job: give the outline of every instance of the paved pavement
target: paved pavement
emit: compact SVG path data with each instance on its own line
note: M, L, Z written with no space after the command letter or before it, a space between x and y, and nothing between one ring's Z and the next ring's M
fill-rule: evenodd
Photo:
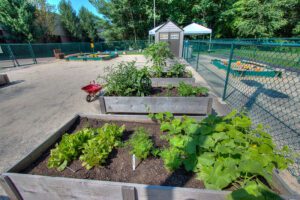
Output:
M142 55L126 55L107 61L91 61L87 62L77 61L68 62L64 61L57 61L45 64L32 65L28 67L15 69L6 71L12 84L8 86L0 88L0 173L9 167L32 150L49 136L56 129L78 112L91 113L100 113L98 102L87 103L85 100L85 94L80 88L96 78L99 75L105 73L105 67L117 64L122 61L127 61L136 60L138 65L143 65L146 61ZM0 186L0 200L4 199L4 193Z

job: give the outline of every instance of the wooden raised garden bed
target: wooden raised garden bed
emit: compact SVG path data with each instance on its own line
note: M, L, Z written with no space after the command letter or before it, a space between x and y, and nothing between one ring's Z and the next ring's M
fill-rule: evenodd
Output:
M281 78L282 77L282 73L281 71L277 71L270 69L265 65L259 64L260 63L248 62L244 61L242 62L235 60L233 60L230 72L232 75L241 77L250 76L254 76L273 77L277 77ZM227 70L228 66L223 62L221 60L215 59L211 61L212 64L218 68L223 70ZM250 66L254 69L245 69L234 67L238 65L237 62L240 62L240 65L252 65Z
M125 97L103 96L99 96L101 113L130 113L143 114L147 113L170 112L174 114L181 114L202 115L206 115L211 113L212 109L212 103L213 99L210 97Z
M151 94L148 96L141 97L139 96L99 96L100 104L100 109L102 114L107 113L123 113L144 114L149 113L170 112L174 114L179 114L202 115L207 115L211 113L212 109L212 103L213 99L208 96L197 96L183 97L178 95L178 91L176 87L169 88L163 87L152 87Z
M8 82L10 82L8 77L7 74L0 74L0 86L5 85L10 83Z
M175 173L166 171L163 167L162 161L158 158L154 157L143 161L133 173L131 167L131 156L128 154L129 150L124 147L119 147L109 158L109 162L103 167L95 167L90 170L86 170L81 164L78 159L70 163L69 167L62 171L47 168L47 161L49 157L49 152L60 139L65 132L72 133L88 126L94 128L101 126L106 122L110 122L120 125L125 124L126 128L121 140L126 140L136 127L142 126L150 130L151 135L154 139L157 146L163 145L159 138L160 133L158 124L144 116L124 115L87 115L81 114L75 116L55 132L45 141L6 172L1 175L1 184L11 199L89 199L140 200L158 200L201 199L220 200L225 198L231 191L217 191L204 189L203 183L195 178L194 174L188 173L180 170ZM281 181L275 176L273 179L274 185L284 186L284 184L277 184ZM280 191L289 191L282 188L276 188Z

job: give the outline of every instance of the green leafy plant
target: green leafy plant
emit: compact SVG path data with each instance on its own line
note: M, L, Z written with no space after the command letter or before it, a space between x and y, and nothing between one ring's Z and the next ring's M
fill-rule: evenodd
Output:
M234 191L227 196L227 200L238 200L240 199L245 200L284 200L281 197L273 192L267 187L262 183L259 181L250 181L246 183L244 187Z
M169 58L173 58L173 55L170 50L169 45L168 43L164 42L157 42L159 43L155 43L148 45L150 46L146 48L144 52L144 55L152 61L155 67L156 66L165 67L166 65L166 59Z
M166 76L169 77L184 77L185 73L186 67L185 65L178 62L176 62L167 73Z
M224 117L215 116L211 115L198 123L195 119L187 117L180 119L169 116L165 119L165 114L157 114L151 117L159 120L161 124L160 128L165 134L162 138L168 141L169 147L163 149L160 155L164 162L165 166L168 170L175 170L182 166L188 171L192 171L197 173L198 178L204 182L206 188L219 190L227 187L231 185L240 190L233 193L227 198L232 198L237 195L245 195L244 191L251 190L250 195L257 198L262 195L277 195L273 193L265 186L261 183L260 178L263 177L267 182L271 183L272 179L272 173L275 168L280 169L286 169L288 165L292 163L291 154L289 150L286 146L278 150L272 140L272 137L267 133L262 125L253 126L251 120L247 115L234 111Z
M113 149L121 144L121 137L125 129L124 125L120 127L116 125L112 124L106 124L102 127L97 129L97 136L89 140L83 145L82 154L79 159L83 162L81 166L87 167L85 168L89 170L95 166L98 166L104 164L108 156Z
M204 96L208 95L208 91L209 91L207 88L203 87L193 86L189 84L183 83L185 82L181 82L179 83L178 92L180 96Z
M126 62L128 63L123 62L118 65L117 67L112 69L104 79L105 79L106 83L106 95L127 96L145 96L149 94L151 90L151 81L149 73L147 69L148 68L138 69L135 65L135 61L131 61L133 62Z
M89 169L94 166L102 164L108 156L112 149L120 144L120 139L125 128L125 126L118 127L117 125L111 124L106 124L102 127L97 129L89 128L85 128L73 134L64 134L59 144L56 144L55 148L51 150L50 157L48 161L48 168L56 168L60 171L64 170L70 162L74 160L79 158L83 161L82 165Z
M86 128L73 134L63 134L62 139L59 144L56 144L55 148L51 150L50 157L48 161L48 168L56 168L60 171L64 170L69 163L71 161L78 158L81 153L84 144L89 140L95 136L95 130L90 128Z
M153 143L149 136L149 134L144 128L140 127L133 133L133 134L129 141L125 144L131 148L130 153L135 155L138 159L143 160L147 158L151 153L151 152L154 148Z

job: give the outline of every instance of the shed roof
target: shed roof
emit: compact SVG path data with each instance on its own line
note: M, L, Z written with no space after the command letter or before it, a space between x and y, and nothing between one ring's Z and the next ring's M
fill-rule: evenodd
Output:
M183 28L184 32L184 35L196 35L207 34L211 34L212 32L212 30L201 25L196 23L191 23L193 24L188 25Z
M149 35L155 35L155 33L161 29L166 25L168 25L168 24L181 30L182 31L184 30L181 28L175 23L170 20L154 28L149 31Z
M155 35L155 32L159 29L164 25L166 24L164 23L154 28L149 31L149 35Z

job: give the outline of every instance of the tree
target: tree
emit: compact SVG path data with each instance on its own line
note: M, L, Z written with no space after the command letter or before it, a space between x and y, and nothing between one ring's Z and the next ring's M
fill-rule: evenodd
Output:
M283 26L287 24L287 20L284 17L284 13L281 7L281 2L276 0L239 0L233 4L233 11L234 15L233 24L233 28L237 31L237 35L241 37L256 37L254 38L263 37L271 37L275 36L276 31L280 30Z
M61 20L63 25L68 32L75 38L80 39L82 39L82 32L80 26L79 18L77 17L76 12L73 8L71 3L70 0L61 0L58 7L59 7L60 17Z
M46 0L34 0L33 3L33 4L36 8L35 13L35 18L34 22L35 28L35 34L38 40L45 42L48 42L53 34L54 34L55 26L55 20L54 7L47 3Z
M97 37L97 17L94 15L84 7L81 7L80 11L79 12L79 17L80 25L85 34L87 34L88 37L93 43Z
M149 10L152 4L152 0L146 0L142 1L138 0L89 0L98 10L104 17L106 21L103 33L101 34L104 36L110 36L105 39L113 39L117 40L124 39L133 39L135 40L140 39L144 39L147 35L147 31L150 26L151 28L152 21L151 16Z
M26 0L0 0L0 24L7 28L7 29L12 35L16 36L19 40L24 41L24 40L29 42L33 40L33 29L34 29L33 25L34 13L35 9L33 5L31 4Z

